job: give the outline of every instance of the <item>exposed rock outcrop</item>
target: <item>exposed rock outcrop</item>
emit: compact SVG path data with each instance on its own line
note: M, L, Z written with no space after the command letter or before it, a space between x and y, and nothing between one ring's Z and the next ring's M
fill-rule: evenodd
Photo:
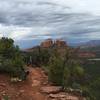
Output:
M52 39L48 39L44 41L43 41L40 46L46 48L52 47L53 45L53 40Z
M53 47L66 47L67 45L67 44L64 40L58 39L54 41L52 39L48 39L44 41L40 44L40 47L48 48Z
M51 98L51 100L86 100L84 98L75 96L76 95L71 95L67 93L63 92L55 94L51 94L50 93L49 98Z
M41 88L41 92L49 94L52 93L57 93L61 91L63 89L59 86L45 86Z

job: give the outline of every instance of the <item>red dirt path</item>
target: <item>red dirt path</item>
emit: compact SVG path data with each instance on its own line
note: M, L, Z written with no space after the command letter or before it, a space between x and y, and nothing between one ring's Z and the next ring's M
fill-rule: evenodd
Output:
M26 81L23 82L13 83L10 82L10 78L6 75L0 75L0 93L1 97L4 93L4 95L8 95L10 99L11 100L47 100L45 95L40 92L40 88L43 86L43 82L46 82L47 80L47 78L43 72L44 71L40 68L32 68L30 67L29 69L30 73Z
M40 68L35 68L29 67L28 69L30 73L27 78L28 79L22 82L12 83L11 84L10 78L9 76L4 74L0 74L0 97L2 98L4 94L5 95L9 97L9 100L58 100L56 99L51 99L47 97L49 96L45 94L40 91L42 89L40 88L46 86L45 82L46 84L48 79L48 78L44 73L44 71ZM69 99L72 100L76 100L76 99ZM0 100L4 100L4 99L0 99ZM77 100L81 100L82 99L78 99ZM48 83L47 85L49 85ZM73 98L72 96L71 98Z

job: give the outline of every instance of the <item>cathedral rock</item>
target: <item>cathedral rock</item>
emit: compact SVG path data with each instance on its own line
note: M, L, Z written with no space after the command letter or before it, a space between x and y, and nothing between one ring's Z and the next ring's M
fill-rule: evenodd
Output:
M44 41L40 44L40 46L45 48L56 47L66 47L67 45L67 44L64 40L58 39L54 41L52 39L48 39Z

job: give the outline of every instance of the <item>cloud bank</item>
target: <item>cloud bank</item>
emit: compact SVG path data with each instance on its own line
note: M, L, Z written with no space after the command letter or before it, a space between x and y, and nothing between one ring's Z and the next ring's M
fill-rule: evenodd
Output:
M53 0L48 1L46 0L4 0L0 1L0 37L5 36L9 37L14 39L16 44L18 44L22 47L26 47L29 45L33 45L37 44L41 41L48 38L53 38L53 39L57 38L61 38L66 40L70 42L79 42L91 40L96 39L100 39L100 1L98 0Z

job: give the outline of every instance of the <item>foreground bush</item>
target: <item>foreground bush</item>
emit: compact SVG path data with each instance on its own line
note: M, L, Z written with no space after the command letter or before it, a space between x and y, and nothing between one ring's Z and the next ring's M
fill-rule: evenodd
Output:
M14 44L14 41L12 39L6 38L5 39L4 37L0 39L0 71L3 72L8 73L13 77L21 77L24 73L25 75L25 72L23 66L24 65L23 58L22 57L19 49L17 45L16 47Z
M57 85L61 85L63 87L73 87L73 86L77 88L78 87L79 89L81 85L79 84L83 83L85 74L84 69L77 64L79 63L76 63L76 58L75 60L72 53L70 53L67 49L65 57L63 55L63 58L57 50L55 50L52 54L52 55L49 62L49 81Z
M55 56L52 58L51 59L49 67L49 81L55 84L56 85L62 85L62 80L63 82L62 78L63 80L63 62L61 58L57 56Z

